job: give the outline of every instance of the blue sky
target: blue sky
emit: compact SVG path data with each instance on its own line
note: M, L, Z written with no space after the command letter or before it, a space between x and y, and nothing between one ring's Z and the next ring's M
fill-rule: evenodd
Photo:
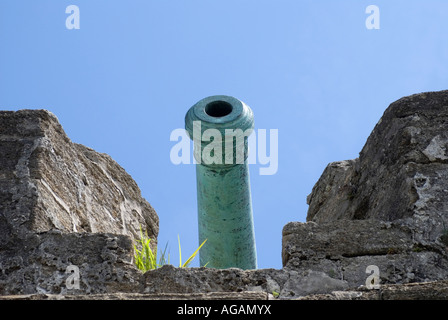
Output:
M173 165L170 160L170 150L175 143L169 140L171 131L183 127L185 112L201 98L217 94L231 95L245 102L254 110L256 129L279 129L278 172L270 176L259 175L259 164L250 164L253 205L259 268L281 268L281 234L283 226L290 221L305 221L307 210L306 198L329 162L356 158L372 129L390 103L408 94L448 89L448 4L447 0L338 0L187 0L119 0L0 0L0 110L47 109L56 114L71 140L111 155L138 183L144 196L155 208L160 218L159 244L164 247L168 241L173 263L177 258L177 234L181 239L183 254L192 253L197 246L196 186L194 165ZM368 30L365 25L367 6L372 4L380 8L380 30ZM80 29L67 30L65 8L73 4L80 8Z

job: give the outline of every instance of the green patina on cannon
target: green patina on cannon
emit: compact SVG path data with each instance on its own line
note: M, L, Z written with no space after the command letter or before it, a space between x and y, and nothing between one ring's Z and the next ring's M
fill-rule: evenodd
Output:
M228 96L219 95L204 98L190 108L185 117L185 125L187 133L194 142L194 155L196 162L198 217L199 243L208 240L200 252L200 264L219 269L234 267L245 269L257 269L257 261L248 165L247 161L248 151L248 136L252 133L254 125L253 111L238 99Z

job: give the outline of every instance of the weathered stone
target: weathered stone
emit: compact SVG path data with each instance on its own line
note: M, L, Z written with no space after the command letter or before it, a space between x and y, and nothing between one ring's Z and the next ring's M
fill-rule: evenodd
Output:
M199 293L193 293L185 294L179 293L157 294L131 293L124 293L120 292L104 294L72 295L39 294L4 296L0 296L0 300L264 300L273 299L273 296L263 292L255 292L245 291L243 292L221 292Z
M432 220L431 232L435 238L439 236L448 218L442 214L448 212L448 149L448 136L447 132L448 112L448 91L422 93L402 98L389 106L371 134L357 159L329 164L308 198L309 207L307 221L333 221L339 219L364 219L373 218L387 221L418 216L428 216Z
M381 283L397 283L420 282L432 280L439 280L448 278L448 263L444 246L437 243L419 242L417 238L413 236L413 228L400 224L368 219L370 220L340 220L319 224L312 222L303 223L295 222L287 224L283 230L283 249L282 253L284 268L295 270L305 270L309 269L326 273L333 278L347 281L350 288L365 284L366 279L370 273L366 274L366 268L370 265L379 266Z
M298 298L298 300L448 300L448 280L439 281L403 284L382 285L377 289L369 289L365 288L352 289L344 291L336 291L326 294L319 294L306 296Z
M311 259L318 260L327 258L335 260L339 258L372 255L383 255L408 251L412 249L413 243L410 238L410 231L390 223L373 220L362 220L348 221L340 220L329 223L321 223L319 224L311 222L307 223L293 222L287 224L283 229L283 264L286 265L291 262L291 257L294 256L299 259L306 258L305 262ZM346 230L348 225L351 230Z
M298 270L310 269L324 272L335 278L346 280L350 286L362 285L367 277L366 268L369 264L379 266L381 283L404 283L448 279L448 137L447 133L448 113L448 90L414 95L400 99L389 106L371 134L357 159L330 163L325 170L307 199L309 207L306 223L290 223L283 229L283 264L286 268Z
M7 111L0 111L0 200L0 212L2 231L22 237L29 232L42 232L56 229L66 232L104 232L133 235L138 235L140 224L154 239L158 233L158 217L148 202L141 197L141 193L135 181L113 160L108 155L99 153L91 149L71 142L64 132L56 117L50 112L43 110L22 110L17 112ZM2 242L7 241L3 235Z
M33 235L11 247L8 251L1 252L0 259L0 293L4 295L9 294L30 294L34 293L65 294L85 294L121 291L128 292L136 292L140 290L142 275L134 266L132 260L133 247L129 236L103 233L71 233L65 234L58 231L50 231ZM73 265L79 269L79 288L68 286L70 273L68 267Z
M358 159L330 163L307 199L310 206L306 223L292 222L283 228L282 256L284 268L255 270L199 268L178 268L167 266L142 274L132 263L132 237L136 235L140 223L155 240L158 230L157 216L141 195L134 181L109 157L82 146L71 143L52 114L45 111L0 112L0 291L1 299L111 299L115 300L138 299L323 299L345 300L448 299L448 257L448 135L446 131L448 120L448 90L405 97L391 104L370 136ZM373 264L379 268L380 289L366 289L366 267ZM80 289L69 289L66 282L68 275L66 271L69 265L78 266L80 273Z
M97 287L86 283L87 291L100 292L109 288L108 280L101 277L121 277L121 272L126 273L127 267L115 274L116 265L108 267L106 262L125 260L129 262L132 257L131 239L123 240L121 236L134 237L139 235L140 226L152 238L155 246L158 233L158 217L151 205L143 198L135 181L110 157L78 144L72 143L53 114L44 110L23 110L15 112L0 110L0 294L9 293L60 292L62 279L60 272L64 272L68 263L77 264L83 272L97 273ZM114 242L118 249L124 251L117 256L114 250L104 251L101 245L110 245L104 238L106 233L111 234L108 238L121 240ZM72 240L81 241L84 245L73 248ZM88 261L89 265L85 270L80 267ZM106 280L102 286L99 279Z
M272 269L244 270L236 268L223 269L205 268L178 268L168 265L155 270L149 271L145 273L145 277L144 292L153 294L170 293L185 293L230 292L253 291L276 295L279 299L290 299L305 295L346 289L348 285L346 281L331 278L322 272L307 270L302 272Z

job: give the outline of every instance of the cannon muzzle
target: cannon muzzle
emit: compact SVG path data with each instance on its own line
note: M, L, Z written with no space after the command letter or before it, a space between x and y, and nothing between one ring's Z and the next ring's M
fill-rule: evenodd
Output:
M257 269L257 263L249 173L247 160L248 152L248 136L252 133L254 125L253 111L245 104L238 99L228 96L219 95L204 98L190 108L185 117L185 125L187 133L194 142L194 155L196 162L198 218L199 244L207 239L206 244L200 249L200 264L215 268L226 268L235 267L243 269Z

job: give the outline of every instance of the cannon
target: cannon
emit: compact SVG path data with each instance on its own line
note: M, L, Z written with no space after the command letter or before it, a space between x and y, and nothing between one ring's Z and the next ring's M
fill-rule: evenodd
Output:
M233 267L244 269L257 269L257 260L249 172L247 160L248 154L248 138L254 127L254 118L252 110L241 101L233 97L221 95L217 95L202 99L189 109L185 117L185 128L194 145L194 156L196 164L196 173L199 243L208 240L199 253L200 264L209 267L223 269Z

